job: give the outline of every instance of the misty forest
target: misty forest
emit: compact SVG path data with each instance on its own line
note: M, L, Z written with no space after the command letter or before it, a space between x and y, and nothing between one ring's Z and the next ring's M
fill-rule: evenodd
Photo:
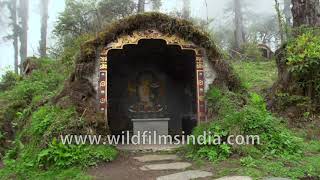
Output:
M320 180L320 0L103 0L0 0L0 179L45 179L176 180L200 179L241 180L259 179L272 180ZM157 141L150 138L146 144L135 143L133 138L144 139L140 132L154 131L166 139ZM120 138L119 142L114 143L110 136ZM249 143L250 137L259 137ZM128 131L128 136L119 136Z

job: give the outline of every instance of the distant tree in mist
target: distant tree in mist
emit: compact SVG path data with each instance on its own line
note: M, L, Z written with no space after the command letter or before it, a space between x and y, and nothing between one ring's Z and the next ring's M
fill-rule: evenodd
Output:
M190 2L191 4L190 0L182 0L183 2L182 13L182 17L186 19L190 19L191 15L191 11Z
M6 1L4 0L0 0L0 27L2 25L4 21L5 13L4 13L6 5Z
M162 0L150 0L152 7L152 11L160 11L160 9L162 5Z
M49 0L41 0L40 3L41 21L41 32L40 47L40 56L43 57L47 56L46 49L47 51L47 35L48 21L49 15L48 17L48 12Z
M55 27L54 32L57 36L70 38L79 36L83 34L97 33L102 30L105 26L109 24L114 20L120 19L133 14L136 9L136 5L133 1L129 0L89 0L85 1L73 0L66 0L65 9L58 18L57 23Z
M283 19L282 10L281 12L280 4L278 0L275 0L275 9L277 14L277 18L279 29L280 38L281 44L283 44L285 40L285 23Z
M10 34L5 37L6 40L12 40L14 53L14 69L15 73L19 74L19 49L18 44L20 28L18 24L17 17L17 0L2 0L4 1L0 1L0 6L2 9L1 13L2 12L6 12L5 9L6 8L8 9L9 15L9 26L11 27L11 31ZM2 13L2 17L5 17L4 13L3 15ZM3 23L5 22L0 22Z
M245 34L243 20L242 5L241 0L233 0L234 6L234 14L235 32L235 48L236 50L240 50L245 42Z
M29 11L29 0L19 0L19 11L18 13L19 21L21 29L19 33L20 45L20 64L23 64L27 57L28 41L28 29ZM20 67L20 71L22 74L22 70Z
M146 1L144 0L138 0L137 8L137 12L140 13L146 12L145 11L145 7Z
M278 44L279 36L279 30L277 22L277 18L276 16L264 15L256 15L255 20L249 27L247 35L247 41L250 42L254 42L263 44L271 46L273 44Z

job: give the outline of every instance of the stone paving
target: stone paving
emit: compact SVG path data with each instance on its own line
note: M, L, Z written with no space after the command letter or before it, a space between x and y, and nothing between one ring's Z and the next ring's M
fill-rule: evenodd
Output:
M183 170L187 168L192 166L192 164L187 162L175 162L173 163L169 163L157 164L153 164L145 165L141 167L140 168L140 169L145 171L150 170Z
M156 179L159 180L186 180L200 178L208 177L213 176L211 172L202 171L198 170L185 170L188 168L192 166L192 164L188 162L179 162L179 158L175 155L171 155L170 154L166 155L147 155L136 157L133 158L139 162L148 163L139 168L141 169L139 170L146 171L156 171L177 170L181 170L181 172L169 174L164 176L157 177ZM164 164L163 161L167 161Z
M177 173L171 174L164 176L159 177L155 180L185 180L199 178L209 177L213 175L211 174L213 173L204 171L196 170L188 170L190 171L185 171Z
M188 162L181 162L179 158L175 155L169 154L162 154L160 155L145 155L137 157L134 157L135 160L145 164L140 167L140 170L145 171L163 171L168 172L171 170L175 170L174 173L173 173L157 177L156 180L188 180L201 178L200 179L206 178L207 179L212 179L213 174L214 173L200 170L189 169L192 167L192 164ZM216 179L217 180L252 180L253 178L246 176L226 176ZM289 180L291 179L284 178L270 177L266 177L268 178L264 178L264 180ZM180 171L181 172L176 172L176 171Z
M175 155L143 155L145 156L135 157L133 158L141 162L148 162L157 161L172 160L176 160L179 158Z
M224 177L216 179L217 180L252 180L252 178L247 176L227 176L225 177Z

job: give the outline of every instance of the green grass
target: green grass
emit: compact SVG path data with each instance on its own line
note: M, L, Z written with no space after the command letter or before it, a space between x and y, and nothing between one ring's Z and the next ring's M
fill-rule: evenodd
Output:
M298 179L307 175L310 176L320 176L320 141L316 140L310 141L304 140L303 151L304 151L302 156L282 156L284 157L257 156L252 153L249 148L243 148L243 150L248 152L241 152L242 156L221 161L216 162L212 165L216 172L215 177L218 178L218 177L234 175L250 176L256 179L261 179L265 177L287 177L293 179ZM270 88L277 79L277 70L275 60L269 61L237 61L232 63L233 66L236 72L240 77L243 84L249 91L249 92L262 93L264 89ZM298 136L300 136L304 138L303 134ZM301 131L307 131L306 129Z
M57 180L55 179L64 180L74 179L85 180L89 180L93 178L85 173L86 170L82 168L76 167L73 168L61 169L59 169L39 170L35 170L29 169L28 172L23 173L25 174L18 174L17 175L13 168L12 170L9 169L5 169L1 171L0 170L0 175L1 179L18 179L25 180L23 179L43 180L43 179L50 180Z
M65 71L64 67L60 66L60 61L48 59L33 59L39 69L34 70L31 75L21 78L11 78L11 73L0 80L0 88L3 92L0 93L0 152L3 153L4 157L0 153L0 160L5 164L4 168L0 169L0 179L92 179L85 173L87 167L95 165L100 162L109 162L113 160L117 157L117 151L114 147L101 145L100 146L78 145L65 145L55 140L61 134L70 134L81 133L85 131L85 119L80 117L76 109L72 106L62 108L52 103L51 99L59 93L68 75ZM10 121L15 132L15 136L12 144L8 147L3 148L6 131L2 125L6 121Z
M220 177L229 175L249 176L255 179L261 179L264 177L285 177L293 179L298 179L307 175L310 176L320 176L320 141L313 141L311 142L305 143L306 150L305 155L301 157L273 158L264 157L256 158L252 159L251 163L244 164L242 159L248 158L246 157L238 158L234 158L212 164L214 168L216 172L215 177Z
M269 61L237 61L232 63L233 66L236 72L240 77L241 80L243 84L249 91L254 92L259 92L264 89L269 88L273 85L277 78L277 70L275 60L271 60Z

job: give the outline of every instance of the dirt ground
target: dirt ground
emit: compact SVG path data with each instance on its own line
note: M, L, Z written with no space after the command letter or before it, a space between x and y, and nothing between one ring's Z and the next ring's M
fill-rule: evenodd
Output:
M134 157L142 155L146 155L145 154L127 153L121 153L118 158L114 161L110 163L101 164L96 167L92 168L88 170L88 174L94 177L94 179L99 180L155 180L157 177L175 173L181 172L181 170L175 170L153 171L143 171L139 169L142 166L147 164L149 163L142 163L132 158ZM166 161L161 161L161 163L166 163ZM187 170L193 169L195 169L192 167ZM200 179L205 180L205 177Z
M152 180L157 178L155 177L166 175L171 173L180 172L178 171L143 171L138 168L144 165L144 163L139 162L132 157L139 156L138 154L127 154L121 153L118 158L114 161L110 163L101 164L96 167L92 168L88 171L89 174L95 178L93 179L102 180Z

